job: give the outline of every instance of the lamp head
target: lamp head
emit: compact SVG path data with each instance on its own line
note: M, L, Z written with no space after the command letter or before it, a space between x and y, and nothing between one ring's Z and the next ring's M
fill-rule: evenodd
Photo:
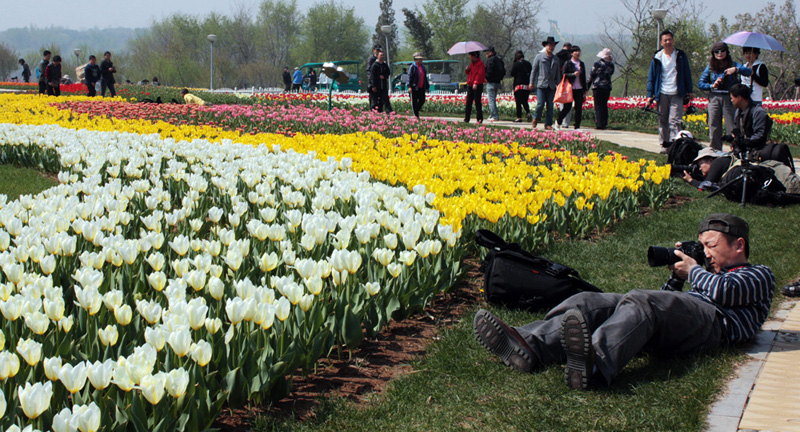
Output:
M392 32L392 26L390 25L382 25L380 28L381 32L388 35L389 34Z
M652 17L658 21L662 21L666 16L668 11L665 9L654 9L652 12Z
M211 34L207 36L207 39L213 44L216 40L217 36L213 34Z

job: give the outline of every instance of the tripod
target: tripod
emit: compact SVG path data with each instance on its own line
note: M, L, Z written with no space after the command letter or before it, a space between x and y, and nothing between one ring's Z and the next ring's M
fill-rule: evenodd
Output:
M725 183L718 189L707 196L706 198L711 198L731 188L739 182L742 182L741 207L745 209L747 197L747 187L748 183L752 178L752 163L758 160L756 152L748 149L735 154L737 158L741 161L742 170L741 174Z

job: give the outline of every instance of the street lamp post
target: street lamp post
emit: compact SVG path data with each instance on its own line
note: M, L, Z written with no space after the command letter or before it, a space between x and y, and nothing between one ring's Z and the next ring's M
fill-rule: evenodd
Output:
M380 28L381 32L384 33L386 46L386 60L387 66L391 67L389 55L389 45L388 36L392 30L392 25L382 25ZM389 87L389 91L391 94L392 90L391 85ZM389 77L389 83L391 84L391 77Z
M79 58L81 51L81 49L75 48L73 51L76 57L77 65L78 66L80 66L80 62Z
M213 56L214 48L213 50L214 43L216 40L217 36L213 34L209 34L207 37L210 43L210 54L211 52L210 59L210 90L214 90L213 83Z
M660 50L660 38L661 28L663 24L663 21L667 14L667 9L655 9L651 12L653 17L657 22L657 44L656 48Z

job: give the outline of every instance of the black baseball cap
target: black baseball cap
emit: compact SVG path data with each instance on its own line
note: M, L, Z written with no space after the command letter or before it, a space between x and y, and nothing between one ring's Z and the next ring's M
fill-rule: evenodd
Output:
M749 255L749 225L745 220L733 214L721 213L714 213L706 217L701 224L698 234L708 231L715 231L731 235L736 238L743 238L745 241L747 254Z

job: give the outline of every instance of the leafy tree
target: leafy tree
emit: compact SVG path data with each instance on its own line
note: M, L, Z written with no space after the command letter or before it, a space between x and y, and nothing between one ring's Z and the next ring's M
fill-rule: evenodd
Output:
M388 51L390 59L395 59L397 54L397 26L395 22L395 11L392 6L393 0L381 0L380 5L381 12L379 16L375 27L375 31L372 37L372 41L373 45L378 44L384 47L385 43L385 36L381 29L382 25L391 25L391 31L388 36L389 47L385 47Z
M19 69L21 70L18 63L18 57L16 53L4 43L0 42L0 80L6 80L7 77ZM34 64L31 68L32 77L35 77L35 73L33 70ZM21 76L19 76L20 82L21 80Z
M265 0L260 4L258 23L261 39L259 43L264 60L270 70L270 76L282 70L284 66L288 66L292 64L291 52L297 48L303 19L298 7L296 0Z
M433 33L429 24L425 20L423 15L403 7L402 11L405 16L404 24L409 34L411 42L414 48L422 53L424 57L429 58L433 57L434 51L432 41Z
M298 59L303 62L318 61L350 60L359 59L368 51L367 46L369 38L369 33L362 18L356 16L354 7L347 7L334 1L315 4L309 9L301 27L301 42L298 48Z
M469 37L470 33L468 12L466 8L470 0L430 0L423 6L425 21L429 23L434 32L433 35L433 43L436 56L437 55L445 56L449 48L457 42L465 40Z

